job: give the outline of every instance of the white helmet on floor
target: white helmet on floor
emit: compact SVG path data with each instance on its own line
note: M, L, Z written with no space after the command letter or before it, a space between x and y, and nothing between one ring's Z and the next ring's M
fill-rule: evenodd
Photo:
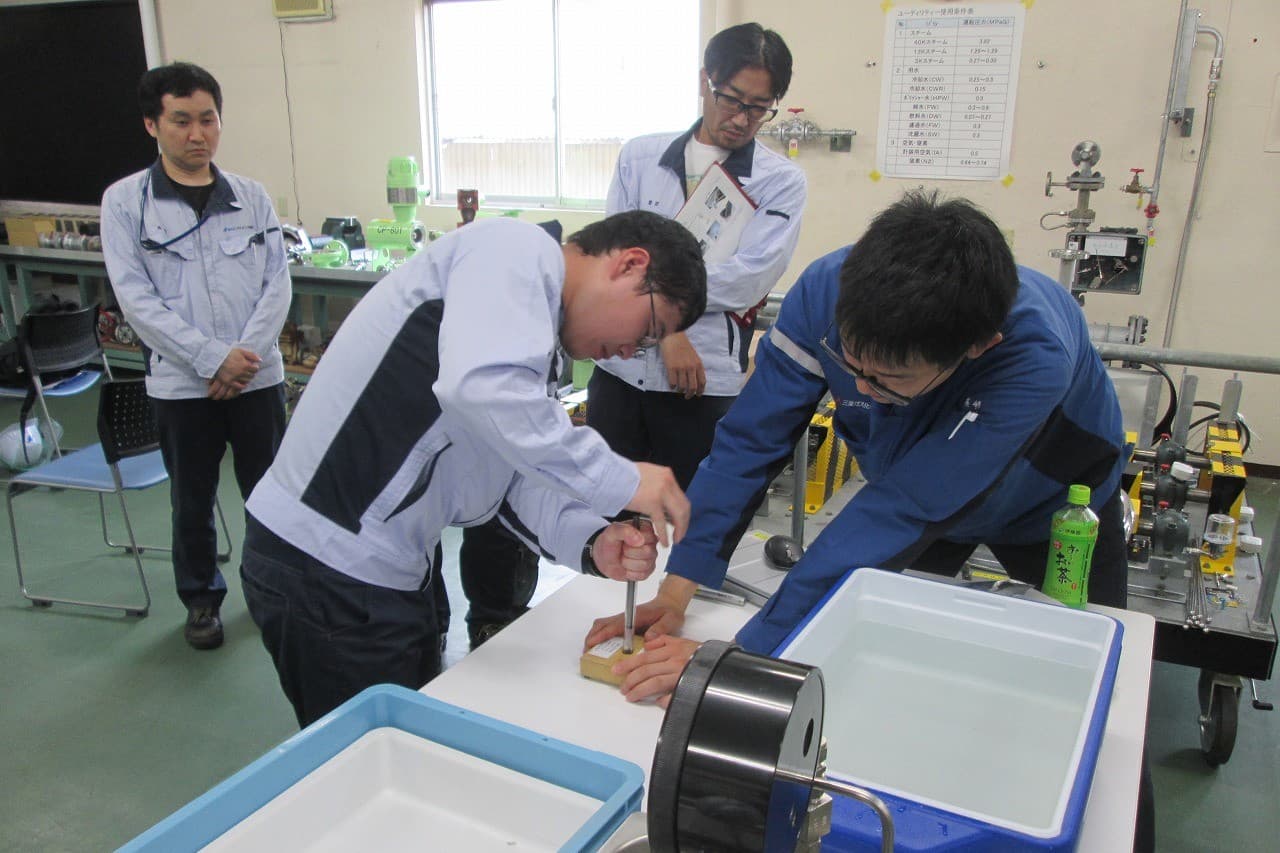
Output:
M60 446L64 433L64 429L60 423L52 419L47 421L40 417L38 421L38 427L44 443L45 455L46 460L54 456L54 448Z
M41 463L45 456L45 442L35 419L30 419L23 430L17 423L7 426L0 433L0 461L15 471L24 471Z

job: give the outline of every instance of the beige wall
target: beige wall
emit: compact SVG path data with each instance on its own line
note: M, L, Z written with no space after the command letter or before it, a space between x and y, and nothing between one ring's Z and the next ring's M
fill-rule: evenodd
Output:
M423 16L418 0L336 0L333 22L277 26L266 0L157 0L164 57L204 63L225 87L225 128L219 163L262 180L292 218L316 230L327 215L386 216L384 164L391 155L423 152L420 131L426 121L418 70ZM1042 195L1045 171L1060 180L1072 169L1068 155L1076 142L1088 138L1101 143L1108 187L1092 199L1098 225L1143 226L1134 197L1117 191L1135 166L1153 175L1177 17L1177 0L1042 0L1028 5L1014 133L1011 183L937 182L944 191L971 196L1011 231L1019 261L1056 277L1057 265L1046 253L1062 244L1062 231L1040 231L1040 215L1073 206L1074 198L1059 189L1051 200ZM1270 283L1280 262L1280 154L1262 151L1280 64L1280 4L1269 0L1192 0L1226 37L1226 55L1212 143L1171 344L1176 348L1280 356L1273 328L1280 296ZM919 181L872 180L879 104L884 13L878 0L702 0L704 32L754 19L783 33L796 57L794 81L783 107L800 106L821 126L857 129L852 153L835 155L814 144L802 149L800 161L810 180L810 201L796 258L779 285L785 289L809 261L855 239L871 215ZM1197 128L1190 139L1171 136L1163 175L1156 243L1149 252L1142 295L1093 295L1085 307L1091 321L1123 324L1130 313L1149 316L1154 345L1161 341L1200 139L1211 38L1197 40L1190 103L1197 108ZM1242 408L1255 432L1253 460L1280 465L1280 378L1247 374ZM1217 400L1223 374L1200 369L1200 399ZM421 214L431 227L448 227L457 217L450 207L427 208ZM580 212L559 215L569 229L593 218ZM484 55L482 34L477 34L477 62L512 61ZM287 108L291 108L295 157L291 163Z
M164 61L187 60L206 66L218 78L224 93L224 130L217 161L221 166L253 176L265 184L285 219L302 222L317 232L326 215L355 215L364 220L389 214L385 199L386 161L391 155L422 154L422 97L418 80L421 4L412 0L337 0L334 21L278 25L268 0L223 0L217 4L194 0L157 0L158 17ZM292 162L290 154L290 114L292 118Z

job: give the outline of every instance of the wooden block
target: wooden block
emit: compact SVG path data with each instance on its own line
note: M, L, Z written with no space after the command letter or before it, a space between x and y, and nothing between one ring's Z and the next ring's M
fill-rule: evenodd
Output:
M623 677L612 672L612 667L620 661L629 656L623 652L623 638L615 637L598 644L582 655L580 659L580 674L586 678L617 686L622 683ZM643 639L639 636L635 636L633 655L643 650Z

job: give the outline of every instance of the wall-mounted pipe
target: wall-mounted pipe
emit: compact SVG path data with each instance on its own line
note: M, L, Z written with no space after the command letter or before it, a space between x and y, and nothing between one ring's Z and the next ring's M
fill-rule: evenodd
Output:
M1185 263L1196 213L1205 165L1208 159L1218 83L1220 79L1225 46L1222 34L1215 27L1197 26L1196 33L1212 35L1215 40L1215 49L1210 68L1206 107L1201 141L1185 224L1180 242L1169 306L1163 336L1163 346L1168 347L1171 340L1178 299L1183 282Z
M1149 195L1149 210L1158 210L1157 201L1159 196L1170 123L1173 119L1175 92L1180 77L1183 22L1186 21L1188 0L1181 0L1173 60L1162 121L1157 155ZM1149 237L1152 227L1150 220L1148 225Z

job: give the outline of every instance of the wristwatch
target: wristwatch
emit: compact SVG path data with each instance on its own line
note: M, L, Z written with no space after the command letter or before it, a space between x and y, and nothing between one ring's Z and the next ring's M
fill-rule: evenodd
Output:
M581 557L581 569L582 573L596 577L607 577L597 568L592 552L594 543L605 528L601 528L592 534L588 539L584 545Z

